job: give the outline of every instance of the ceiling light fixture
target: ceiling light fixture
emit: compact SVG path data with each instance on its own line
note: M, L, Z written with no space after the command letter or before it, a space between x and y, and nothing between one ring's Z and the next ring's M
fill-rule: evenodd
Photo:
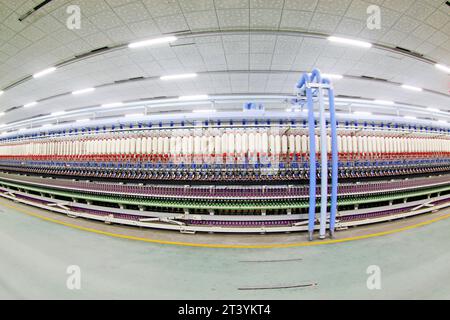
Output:
M122 106L125 104L121 102L114 102L116 103L112 103L102 104L101 107L104 108L110 108Z
M444 65L440 64L436 63L438 64L435 64L435 67L438 69L447 73L450 73L450 68Z
M426 109L432 112L440 112L440 110L436 108L429 107Z
M416 120L417 118L413 116L404 116L405 119Z
M131 118L142 117L145 115L142 113L138 113L134 114L128 114L124 116L127 118Z
M381 100L374 100L375 103L386 105L394 105L395 103L393 101Z
M335 80L340 80L344 78L344 76L343 75L335 74L331 74L323 73L322 76L323 78L327 78Z
M332 42L346 44L359 47L368 48L372 47L372 44L368 42L356 40L345 38L344 38L332 36L328 37L328 40Z
M5 114L5 112L0 112L0 117L4 116Z
M37 102L31 102L26 104L22 107L26 108L29 108L34 106L37 105Z
M355 115L365 116L369 116L373 114L370 112L359 111L355 111L354 114Z
M55 112L51 113L51 116L58 116L66 114L66 112L64 111L57 111L59 112Z
M183 101L203 100L205 100L209 99L209 95L191 95L189 96L180 96L178 99L178 100Z
M90 121L90 119L88 118L84 119L79 119L75 121L78 123L85 123Z
M56 67L52 67L47 69L46 69L34 74L33 73L33 78L39 78L49 74L55 71L56 71L57 68Z
M214 113L218 110L214 109L200 109L198 110L194 110L191 112L196 113Z
M168 36L170 37L165 37L152 39L141 41L131 43L127 46L130 48L137 48L155 45L164 43L173 42L177 40L178 39L174 36Z
M4 94L4 91L2 90L0 90L0 96Z
M174 80L178 80L185 79L194 78L198 76L198 74L194 73L187 73L189 74L184 74L172 75L164 76L160 77L160 80L167 81Z
M423 89L418 87L407 85L403 84L402 86L401 84L401 87L408 90L420 92L424 90Z
M72 94L74 95L78 95L88 93L95 91L95 88L91 87L93 88L87 88L79 90L73 91Z

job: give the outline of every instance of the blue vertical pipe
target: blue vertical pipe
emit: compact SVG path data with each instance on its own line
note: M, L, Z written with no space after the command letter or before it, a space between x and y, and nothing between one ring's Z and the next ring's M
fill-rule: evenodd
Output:
M309 205L308 224L309 240L312 241L315 224L316 198L316 156L315 133L315 129L314 106L312 88L308 88L307 86L310 81L314 81L316 77L320 82L320 72L316 69L314 69L310 78L307 73L303 74L297 85L298 90L299 88L300 94L304 89L307 97L308 116L309 140L310 144L309 157L310 164L309 169L310 178L309 179Z
M323 96L324 92L322 88L319 88L318 91L320 111L320 139L321 143L320 147L321 159L321 196L320 219L320 230L319 235L320 239L324 239L326 235L327 212L328 206L328 161L327 157L328 153L327 146L327 131L325 115L325 109L324 100Z
M338 155L337 132L337 128L336 113L334 95L334 90L331 86L330 82L327 79L326 82L330 85L328 97L329 99L330 119L331 127L332 153L332 170L331 193L331 200L330 219L330 223L329 228L331 237L335 236L334 235L337 210L338 181Z
M309 178L310 181L309 186L309 220L308 222L309 240L313 240L313 235L315 223L316 199L316 156L315 133L314 103L313 101L312 88L306 88L306 92L308 109L308 121L310 145L309 159L310 163Z

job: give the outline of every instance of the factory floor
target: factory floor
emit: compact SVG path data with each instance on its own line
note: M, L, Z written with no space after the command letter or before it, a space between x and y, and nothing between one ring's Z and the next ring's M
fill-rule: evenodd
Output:
M338 239L354 239L349 241L310 246L295 246L287 248L254 249L197 247L129 240L88 231L86 224L83 230L68 227L59 215L0 199L0 299L450 299L450 231L449 210L397 222L355 229L338 233ZM236 236L204 235L181 235L170 232L151 233L178 241L183 237L191 242L198 240L203 244L214 238L216 242L232 243ZM240 242L254 243L257 236L264 243L302 243L305 235L239 236ZM81 272L81 287L78 291L68 289L67 282L69 275L67 271L70 266L77 266ZM97 224L99 230L114 230L118 227ZM60 223L46 221L41 217L56 217ZM378 235L364 239L361 235L367 235L369 231ZM403 230L382 235L383 230ZM82 224L93 223L80 220Z

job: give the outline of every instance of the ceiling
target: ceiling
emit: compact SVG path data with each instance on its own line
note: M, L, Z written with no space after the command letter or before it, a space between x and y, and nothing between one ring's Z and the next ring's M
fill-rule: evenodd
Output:
M107 103L157 97L172 97L197 94L293 94L295 84L301 73L317 67L324 72L345 75L344 79L334 82L337 95L387 100L450 111L450 79L448 74L435 68L434 62L450 66L450 6L443 0L158 0L53 0L21 22L17 19L44 0L0 0L0 89L6 89L0 97L0 111L8 111L0 119L0 124L58 111ZM175 34L179 39L173 43L131 50L125 45L134 41L161 37ZM368 41L375 45L371 49L353 47L332 43L326 39L329 34ZM82 15L81 30L70 30L66 27L67 5L79 5ZM381 7L381 30L369 30L366 26L367 8L371 3ZM192 72L200 74L194 79L165 82L160 80L159 76ZM39 79L29 78L33 73L61 64L55 72ZM93 93L74 97L70 92L87 87L98 87ZM427 89L422 92L407 91L398 84L407 84ZM111 48L83 58L74 57L103 47ZM24 109L23 105L33 101L40 101L35 107ZM114 82L136 77L144 77L141 81ZM374 81L360 76L379 78L387 81ZM411 51L394 50L397 46Z

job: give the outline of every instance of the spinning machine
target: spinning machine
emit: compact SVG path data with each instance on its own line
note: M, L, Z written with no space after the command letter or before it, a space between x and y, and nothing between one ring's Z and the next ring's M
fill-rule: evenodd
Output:
M112 223L173 230L189 233L210 232L256 233L306 231L319 230L320 237L324 238L327 227L332 235L335 229L396 219L438 210L450 204L450 131L447 125L428 121L427 125L415 120L370 116L362 117L334 114L332 86L315 71L300 81L292 112L270 112L255 104L245 104L243 112L225 112L194 114L150 115L137 119L115 119L72 124L62 128L35 129L24 133L10 133L0 138L0 193L4 197L74 217L82 217ZM324 109L328 103L329 112Z

